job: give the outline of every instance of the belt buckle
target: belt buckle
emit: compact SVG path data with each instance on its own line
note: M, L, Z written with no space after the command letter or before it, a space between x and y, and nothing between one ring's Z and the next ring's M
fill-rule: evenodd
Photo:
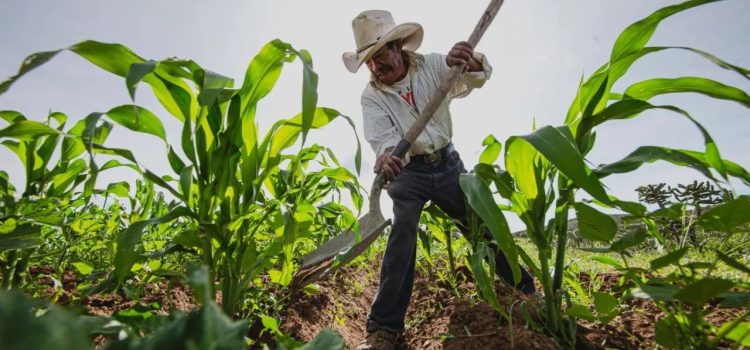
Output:
M441 152L438 151L438 152L431 153L426 155L426 157L429 163L432 163L441 160Z

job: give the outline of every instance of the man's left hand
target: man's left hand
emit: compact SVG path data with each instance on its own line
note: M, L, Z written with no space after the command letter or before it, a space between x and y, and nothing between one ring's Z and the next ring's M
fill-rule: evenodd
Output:
M460 42L456 43L448 54L446 59L446 63L451 67L462 64L466 63L466 71L472 72L483 71L481 63L476 60L473 56L473 48L470 43L465 41Z

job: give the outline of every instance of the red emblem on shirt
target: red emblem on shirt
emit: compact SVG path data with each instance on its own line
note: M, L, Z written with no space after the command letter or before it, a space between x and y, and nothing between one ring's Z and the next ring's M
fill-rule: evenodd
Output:
M414 102L413 93L410 91L405 92L407 93L400 94L401 98L410 106L412 107L414 106Z

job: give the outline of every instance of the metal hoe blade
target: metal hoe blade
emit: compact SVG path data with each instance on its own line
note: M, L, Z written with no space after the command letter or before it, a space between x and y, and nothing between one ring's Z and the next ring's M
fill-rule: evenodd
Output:
M380 209L380 196L385 180L382 173L374 181L370 194L369 209L368 213L358 220L358 224L360 236L360 240L356 241L356 233L349 230L330 240L303 258L302 264L296 273L290 286L294 288L301 288L308 284L316 281L332 273L341 266L346 264L358 256L373 242L378 238L385 228L390 225L392 221L384 218Z

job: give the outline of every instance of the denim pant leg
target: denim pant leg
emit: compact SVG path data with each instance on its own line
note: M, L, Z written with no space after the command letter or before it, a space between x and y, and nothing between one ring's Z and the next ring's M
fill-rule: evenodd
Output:
M422 209L427 200L426 196L422 194L425 188L425 177L421 174L411 171L407 166L389 188L388 192L393 201L394 220L385 251L381 269L380 285L368 317L367 328L369 332L380 329L395 333L403 332L405 315L410 301L414 279L416 248L416 231Z
M439 176L436 176L436 186L437 190L433 192L430 200L437 205L447 214L461 223L465 223L466 219L467 211L465 199L459 183L460 174L466 172L458 152L453 152L449 157L445 165L445 171L438 172ZM507 282L512 284L513 278L511 267L505 255L494 242L489 245L496 252L495 261L495 268L498 274ZM520 266L521 274L521 281L514 287L524 293L531 293L535 292L534 279L523 266ZM484 238L490 242L494 241L492 234L488 231L484 231ZM459 227L462 232L468 232L465 226L461 224Z

